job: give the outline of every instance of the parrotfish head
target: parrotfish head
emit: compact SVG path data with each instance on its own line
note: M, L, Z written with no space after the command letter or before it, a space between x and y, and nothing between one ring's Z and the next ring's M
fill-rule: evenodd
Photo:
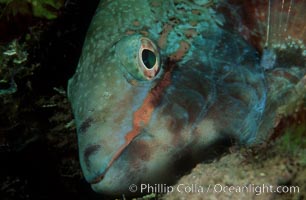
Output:
M240 45L243 51L244 57L239 60L230 57L226 50L220 50L218 45L203 47L203 37L199 37L192 50L191 57L183 62L172 61L168 58L162 56L154 41L139 34L123 36L114 46L107 51L99 53L95 52L95 57L84 54L80 61L80 65L88 65L86 74L79 70L69 82L69 94L77 125L80 163L85 177L95 191L113 195L127 194L131 184L172 182L176 177L177 162L183 157L187 157L191 160L203 159L201 150L205 149L224 138L234 138L243 143L250 143L254 138L265 98L265 92L261 74L257 72L256 64L257 60L255 51L242 40L237 39L233 44ZM219 42L224 39L232 40L230 33L222 36ZM211 55L205 56L207 48L215 49ZM223 60L215 60L216 55L227 58ZM214 38L206 38L214 43ZM244 65L249 66L244 70Z
M68 82L68 96L71 103L77 129L80 163L85 178L96 192L112 195L129 194L129 185L136 184L174 183L181 164L196 163L205 159L216 150L219 143L225 141L230 143L234 141L240 144L252 144L258 141L258 135L265 137L267 132L274 126L273 121L278 99L286 96L291 87L287 87L289 73L280 73L276 76L263 72L273 69L287 51L283 51L283 41L287 33L302 40L293 43L300 45L299 50L304 59L296 59L299 63L282 62L282 65L304 65L305 54L305 25L299 26L305 17L305 2L300 0L293 8L292 1L244 1L207 1L122 0L118 1L101 1L88 31L79 63L75 74ZM258 52L262 52L264 46L268 48L263 54L263 59L259 59ZM306 71L299 70L297 81ZM281 54L275 54L274 48L280 48ZM278 88L278 84L284 88L282 93Z

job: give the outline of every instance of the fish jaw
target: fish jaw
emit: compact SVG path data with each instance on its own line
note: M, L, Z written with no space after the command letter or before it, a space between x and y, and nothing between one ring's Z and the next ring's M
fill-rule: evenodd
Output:
M169 144L165 144L169 148L156 148L157 146L161 147L165 147L164 145L156 141L154 137L150 136L146 133L142 133L134 140L132 142L118 158L107 171L99 182L93 183L91 185L92 189L96 192L114 196L123 194L127 195L131 195L131 192L129 190L129 186L132 184L140 185L142 183L155 183L160 181L167 182L172 179L169 173L169 166L171 166L171 151L167 151L170 149L174 149L174 146L170 147Z
M79 114L76 120L77 124L78 140L80 163L86 180L90 183L98 182L104 175L111 166L114 161L118 158L133 138L127 138L127 135L135 129L133 126L133 114L137 109L138 101L143 101L143 100L148 89L145 87L132 87L127 81L124 84L118 87L121 91L115 91L122 95L115 95L113 89L108 100L107 106L102 106L103 102L94 109L81 119ZM113 98L112 95L116 96L120 98ZM134 137L140 134L140 130ZM127 105L129 109L125 110ZM103 97L103 93L99 96Z
M120 196L123 194L127 196L132 196L146 193L141 191L133 192L129 191L130 186L134 184L139 187L143 184L151 184L153 185L157 183L172 184L176 181L179 174L183 172L185 166L180 166L180 161L186 158L193 164L199 160L203 160L203 158L194 152L200 152L204 149L214 145L214 142L218 141L220 136L212 120L207 120L203 121L198 125L196 130L192 131L188 128L186 128L177 135L171 131L172 129L167 117L160 116L152 120L151 124L144 128L138 136L132 141L112 164L98 181L91 183L92 189L96 192L112 196Z

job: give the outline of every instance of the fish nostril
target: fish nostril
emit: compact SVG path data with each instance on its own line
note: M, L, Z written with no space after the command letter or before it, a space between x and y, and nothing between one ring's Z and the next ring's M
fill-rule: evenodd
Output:
M84 161L88 170L89 172L91 168L91 167L89 159L90 157L91 156L98 152L101 148L101 145L96 144L91 146L90 146L85 149L84 152Z

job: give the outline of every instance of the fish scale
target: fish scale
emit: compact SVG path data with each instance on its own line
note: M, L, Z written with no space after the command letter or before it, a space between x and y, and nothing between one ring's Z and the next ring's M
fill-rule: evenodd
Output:
M298 85L299 90L295 95L296 99L300 98L306 89L304 81L300 81L305 74L305 66L296 66L304 59L302 43L297 49L294 62L286 54L282 53L276 44L282 36L272 34L277 27L270 25L270 21L258 14L264 9L271 14L273 23L279 11L283 17L283 10L280 11L276 1L258 1L258 8L254 8L254 1L240 4L234 1L136 0L107 0L100 2L87 34L82 53L75 74L68 82L68 95L73 111L77 129L80 162L84 176L96 192L112 195L131 194L128 189L131 184L150 183L174 183L181 168L176 164L183 158L193 158L192 164L205 160L202 154L215 151L216 145L222 142L229 143L233 141L242 145L252 145L266 139L274 125L276 110L286 102L286 92ZM249 10L250 15L244 19L239 15ZM303 41L303 35L294 34L297 40ZM299 19L305 14L300 13L294 18ZM277 99L284 98L283 104ZM299 5L305 8L305 2ZM264 48L264 42L268 45Z

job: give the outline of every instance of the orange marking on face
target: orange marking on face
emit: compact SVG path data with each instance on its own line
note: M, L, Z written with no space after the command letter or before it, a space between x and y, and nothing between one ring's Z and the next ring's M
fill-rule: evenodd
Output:
M156 7L157 7L161 6L161 2L159 1L153 1L152 3L151 1L151 6Z
M167 39L168 35L173 28L171 25L167 24L165 24L163 28L163 30L159 40L158 41L158 46L162 49L164 49L166 47L167 43Z
M135 33L135 31L131 30L127 30L125 33L128 35L136 34Z
M201 13L201 11L197 9L193 9L191 12L193 13L191 14L200 15Z
M141 23L137 20L133 21L133 23L134 26L139 26L140 24Z
M178 61L182 59L188 51L190 47L190 45L185 41L181 41L180 44L180 46L176 52L171 55L170 54L170 59L173 61Z
M142 105L134 112L133 117L133 129L126 134L125 137L125 142L117 151L110 161L107 167L103 173L93 181L90 183L97 183L101 180L102 180L104 176L107 171L118 157L121 155L124 150L133 140L135 138L141 133L142 127L148 124L150 120L154 110L160 101L163 95L163 93L166 87L170 85L171 81L171 73L173 68L171 68L166 72L165 73L163 79L153 88L150 90Z
M197 33L196 29L188 29L184 31L184 33L187 38L191 38L196 36L197 34Z
M141 30L140 32L143 36L148 37L149 33L145 30Z

